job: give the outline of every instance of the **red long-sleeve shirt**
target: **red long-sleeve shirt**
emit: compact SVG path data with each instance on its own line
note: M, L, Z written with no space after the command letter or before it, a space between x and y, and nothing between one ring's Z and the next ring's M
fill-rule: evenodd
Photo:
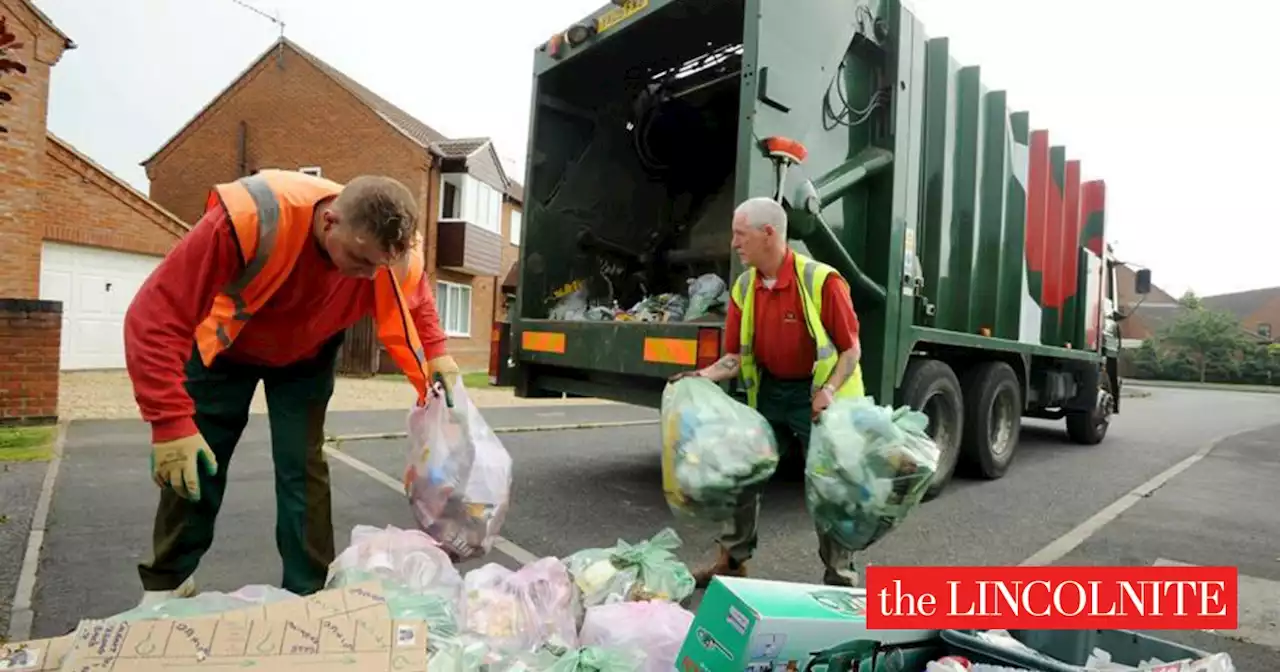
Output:
M766 286L761 275L757 274L754 291L754 354L759 365L774 376L787 379L798 379L810 376L816 357L816 346L806 324L795 269L794 252L788 251L772 288ZM847 283L834 273L823 282L821 321L838 352L843 352L854 347L857 341L859 326ZM726 345L725 352L739 355L742 313L737 304L730 301L725 326Z
M193 352L195 327L209 314L216 294L239 273L243 266L227 213L220 204L209 210L145 281L129 307L123 324L126 364L143 419L152 424L153 441L159 442L195 435L194 404L185 389L184 365ZM374 280L343 276L322 255L317 245L305 245L296 265L280 288L243 328L231 347L218 356L242 363L267 366L283 366L313 357L327 340L375 310ZM414 294L407 299L427 360L446 354L446 337L440 325L432 293L425 277Z

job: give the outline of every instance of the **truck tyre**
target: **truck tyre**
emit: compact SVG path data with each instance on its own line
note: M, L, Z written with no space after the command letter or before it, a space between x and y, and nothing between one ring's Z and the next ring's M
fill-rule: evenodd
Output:
M964 402L960 384L952 368L943 361L929 359L915 359L908 365L900 395L900 402L929 416L928 433L939 449L939 463L925 496L926 501L937 497L945 488L954 473L958 459L964 423Z
M1068 436L1073 442L1086 445L1097 445L1106 437L1114 407L1109 375L1103 370L1099 378L1099 387L1095 404L1091 410L1070 412L1066 417L1066 421Z
M1011 463L1019 440L1023 407L1022 387L1014 371L1007 363L997 361L978 364L966 374L962 389L966 399L962 453L983 478L995 480L1002 477Z

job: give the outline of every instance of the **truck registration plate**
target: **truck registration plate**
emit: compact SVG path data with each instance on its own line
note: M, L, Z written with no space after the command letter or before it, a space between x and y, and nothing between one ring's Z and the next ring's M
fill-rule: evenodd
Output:
M601 33L607 30L644 9L649 5L649 0L626 0L622 5L612 9L597 19L597 33Z

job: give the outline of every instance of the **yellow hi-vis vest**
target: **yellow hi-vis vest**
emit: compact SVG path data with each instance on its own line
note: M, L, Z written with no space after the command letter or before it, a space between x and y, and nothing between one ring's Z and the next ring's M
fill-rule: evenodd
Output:
M793 252L796 268L796 279L800 292L807 327L815 342L816 357L813 372L813 391L822 387L834 372L840 354L827 333L821 319L824 282L830 275L837 272L830 266ZM740 346L740 374L747 391L748 404L756 409L761 377L753 355L754 320L754 299L757 270L753 267L741 274L735 281L731 291L731 298L741 311ZM859 362L853 373L835 393L836 398L860 397L866 395Z

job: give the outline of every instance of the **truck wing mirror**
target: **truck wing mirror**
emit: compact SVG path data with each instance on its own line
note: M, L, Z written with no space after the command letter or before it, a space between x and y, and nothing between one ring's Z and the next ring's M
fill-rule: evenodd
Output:
M1135 293L1141 295L1149 294L1151 290L1151 271L1148 269L1141 269L1136 272L1135 283Z

